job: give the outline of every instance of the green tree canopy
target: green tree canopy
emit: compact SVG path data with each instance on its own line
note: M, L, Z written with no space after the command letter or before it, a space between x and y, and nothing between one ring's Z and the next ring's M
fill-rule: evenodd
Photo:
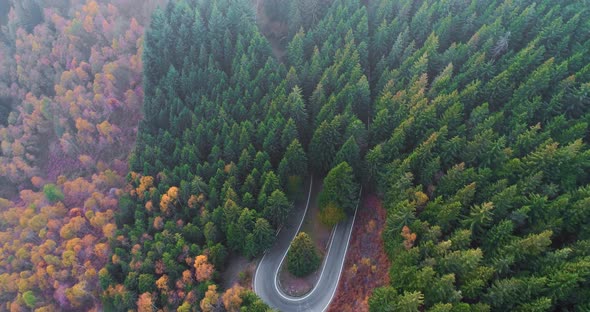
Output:
M271 224L276 228L277 228L285 224L293 210L293 203L291 203L283 192L279 190L275 190L270 196L264 209L264 215L267 220L270 220Z
M316 270L319 267L321 260L318 250L314 243L308 234L304 232L300 232L295 238L292 243L287 256L287 268L289 272L296 276L301 277L305 276Z
M360 188L356 180L352 169L347 162L342 162L332 169L328 174L324 180L323 190L320 194L319 199L320 210L323 210L332 205L350 215L354 214L359 197Z

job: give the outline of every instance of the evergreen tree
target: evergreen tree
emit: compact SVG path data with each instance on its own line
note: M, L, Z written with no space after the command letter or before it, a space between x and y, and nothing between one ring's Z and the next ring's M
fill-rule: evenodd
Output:
M263 252L267 249L271 247L274 241L275 237L274 232L272 228L266 219L260 218L257 219L252 232L246 236L245 247L246 251L246 255L253 257Z
M334 163L332 167L336 167L339 163L346 162L352 166L356 177L360 176L362 172L363 166L361 162L360 153L360 149L354 137L351 136L344 144L335 156Z
M263 4L268 18L280 26L277 34L266 34L270 40L282 37L274 53L286 52L285 64L278 63L269 43L255 25L249 1L177 1L155 11L144 39L144 119L138 128L138 143L129 164L134 171L128 180L130 193L120 198L117 226L128 242L113 240L113 257L99 279L108 291L105 301L133 311L135 298L128 294L114 294L112 290L126 287L128 292L155 293L154 305L159 309L175 310L181 305L175 294L204 294L207 282L171 290L190 267L176 260L208 253L211 262L221 270L230 250L253 258L271 246L275 229L285 225L305 176L325 177L320 199L321 221L332 226L355 212L360 186L381 195L387 214L382 236L392 267L389 284L374 291L368 303L372 311L482 311L583 310L587 305L586 241L590 234L586 227L590 156L588 150L589 12L581 1L440 1L382 0L370 1L266 0ZM303 257L289 255L287 266L307 269L319 260L310 237L297 238L297 243L307 246ZM55 205L68 204L72 199L60 183L45 190L45 199ZM19 153L19 145L11 141L3 142L3 153Z
M287 198L283 192L279 190L275 190L269 197L266 203L264 210L264 215L267 220L276 228L278 228L285 224L293 210L293 205Z
M305 177L307 174L307 157L301 145L297 139L294 139L288 147L284 155L284 157L279 166L279 176L284 185L288 181L289 177L295 176L300 177Z
M313 169L317 174L322 175L328 171L332 163L336 153L337 143L339 139L339 135L334 126L326 121L324 121L317 129L314 134L310 144L310 158Z
M289 62L295 69L301 71L303 67L305 57L304 52L304 44L305 34L303 28L300 28L291 41L288 46L287 50L287 54ZM295 3L298 1L294 1L291 3Z
M290 246L287 258L287 267L290 273L298 277L302 277L307 275L318 269L321 259L317 249L309 235L304 232L300 232L295 238Z
M331 170L330 171L324 180L324 186L319 198L320 209L323 210L332 205L350 215L354 214L358 200L359 192L359 186L355 180L354 174L352 169L346 162L342 162Z

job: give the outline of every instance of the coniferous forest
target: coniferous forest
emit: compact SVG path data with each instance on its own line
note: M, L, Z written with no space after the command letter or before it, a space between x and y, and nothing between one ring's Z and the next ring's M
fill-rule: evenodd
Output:
M332 303L331 311L588 311L590 305L590 2L577 0L182 0L171 1L75 0L0 0L0 311L269 311L273 308L256 295L250 270L239 273L238 283L227 283L238 258L255 268L308 197L309 180L323 185L318 197L319 220L329 228L355 217L354 227L367 235L350 238L388 259L380 262L351 245L336 296L346 298ZM294 241L286 262L300 276L313 271L326 259L314 248L314 235L301 232ZM389 273L382 283L371 281L367 271ZM380 212L365 199L374 198L384 210L383 222L375 222Z

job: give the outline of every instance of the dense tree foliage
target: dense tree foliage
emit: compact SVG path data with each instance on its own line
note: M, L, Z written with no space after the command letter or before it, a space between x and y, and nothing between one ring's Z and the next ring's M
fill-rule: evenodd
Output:
M246 3L179 3L155 14L145 42L145 115L132 165L131 185L142 190L130 195L140 214L122 211L126 232L138 237L157 219L158 229L184 235L179 229L189 224L202 230L203 236L195 244L193 256L206 252L217 266L223 265L226 252L254 255L262 249L254 243L241 245L237 237L254 237L255 220L264 220L275 229L285 222L284 216L292 209L289 183L307 175L306 166L317 176L328 174L322 200L325 214L338 222L343 216L338 211L354 212L357 179L384 196L388 214L384 235L385 246L392 259L391 285L375 293L370 305L376 309L457 309L469 306L484 311L584 305L584 296L574 293L572 289L584 288L585 238L583 205L588 181L587 114L588 11L575 1L555 3L457 1L377 1L366 4L352 0L321 3L319 13L301 18L301 9L312 2L301 1L282 9L270 0L265 12L272 20L284 13L289 16L285 63L276 62L269 46L250 21ZM532 283L540 287L526 297L512 298L499 294ZM172 210L159 205L172 187L178 188L180 195ZM563 289L564 269L576 282ZM174 301L166 296L158 304L174 306ZM141 187L141 179L152 177L149 187Z
M359 196L359 187L355 179L353 171L350 165L346 162L341 162L329 172L324 181L323 189L319 196L319 203L322 220L325 224L333 225L343 220L345 215L352 216L355 212Z
M390 286L376 290L370 301L371 311L546 311L555 310L582 311L590 307L588 276L589 255L587 223L590 217L587 212L590 154L588 147L588 82L590 13L586 4L576 1L374 1L369 4L370 17L372 86L375 94L374 117L370 132L371 150L366 157L368 167L376 168L372 174L389 210L384 235L386 250L391 257Z
M136 148L130 162L129 195L121 205L118 220L119 231L128 241L113 241L113 251L121 250L121 257L107 265L110 282L108 288L123 285L129 293L139 293L139 285L129 281L135 274L152 276L156 281L158 295L151 299L155 307L171 309L199 302L204 310L218 305L212 294L207 298L210 285L218 280L216 272L223 269L229 256L242 255L255 258L272 245L276 230L285 223L293 209L291 190L303 187L303 180L307 175L307 157L301 143L309 118L299 86L286 82L287 70L273 57L271 48L256 26L250 1L175 1L154 12L145 39L144 54L144 118L140 125ZM113 309L133 309L136 301L108 306ZM104 306L117 301L108 291L103 298ZM133 254L123 253L131 246L138 246ZM207 259L207 264L197 263L199 259ZM194 273L185 278L185 271Z
M226 290L216 285L228 259L239 254L254 259L272 245L277 230L286 223L309 177L326 178L320 199L322 220L331 226L354 213L360 187L380 195L388 212L383 233L384 247L391 260L390 285L375 290L368 304L373 311L583 311L590 308L589 255L590 141L590 11L584 1L333 0L181 0L177 1L73 0L0 0L0 197L0 226L0 310L141 310L226 310L262 311L268 308L251 292L236 286Z
M321 259L318 250L310 236L304 232L299 232L293 240L286 258L288 271L292 274L299 277L307 275L318 269Z
M0 215L0 311L73 311L100 310L101 285L107 281L104 266L111 256L108 239L116 239L115 214L127 171L126 161L135 139L143 99L141 54L143 42L143 26L147 21L151 10L162 1L22 0L1 0L0 8L0 198ZM136 299L119 292L127 301Z
M107 265L112 288L122 284L131 293L137 293L137 284L125 282L139 269L138 274L151 274L157 280L167 276L167 287L157 287L159 295L152 299L156 307L176 308L188 300L205 298L206 284L216 280L215 274L210 279L199 279L190 287L178 287L178 281L196 257L207 255L214 268L223 269L228 256L240 254L250 257L259 255L272 244L275 232L285 224L294 208L293 201L299 195L308 175L308 162L321 175L327 173L339 161L351 161L360 172L361 153L367 146L366 121L370 96L368 80L361 66L367 63L367 12L356 14L352 25L330 34L306 34L305 29L333 27L340 21L349 21L347 14L363 7L353 2L342 3L330 8L323 1L321 7L332 20L321 26L320 15L298 22L298 31L289 47L288 62L284 64L277 61L267 40L256 26L250 1L176 1L155 11L145 38L144 55L144 118L141 122L135 151L130 162L132 172L128 177L130 196L122 202L118 219L119 233L130 241L114 241L111 249L124 251L138 244L137 254L131 256L121 253L121 257ZM351 192L344 201L335 201L348 214L354 210L353 200L359 193L351 180ZM313 63L305 63L306 55L314 51ZM108 292L103 298L105 303L115 302ZM301 11L304 7L297 4L288 10ZM355 179L352 169L348 167L347 178ZM120 307L133 307L134 301Z

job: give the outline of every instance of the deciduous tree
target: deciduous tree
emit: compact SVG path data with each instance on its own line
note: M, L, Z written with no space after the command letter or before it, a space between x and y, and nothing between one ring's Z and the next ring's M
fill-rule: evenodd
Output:
M194 265L195 271L195 275L196 279L198 282L202 282L210 279L211 278L214 271L214 269L213 265L208 262L208 259L206 255L198 255L195 259Z

